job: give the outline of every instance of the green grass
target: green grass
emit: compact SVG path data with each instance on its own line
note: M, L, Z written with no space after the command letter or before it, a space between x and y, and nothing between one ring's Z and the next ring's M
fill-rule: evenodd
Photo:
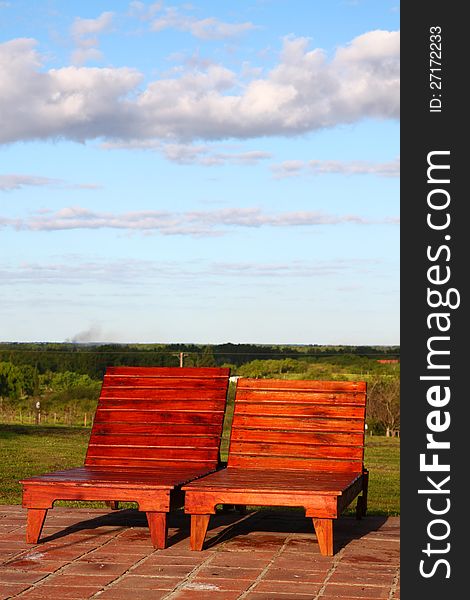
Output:
M367 436L366 442L364 463L369 472L369 485L368 512L377 515L400 515L400 440L396 438L389 438L382 436Z
M83 464L90 433L90 429L74 427L22 425L8 425L0 424L0 504L21 504L21 486L18 482L19 479L47 472L79 466Z
M43 473L82 465L85 456L90 430L76 427L21 425L0 425L0 504L21 504L21 486L18 482L19 479ZM399 458L400 446L399 439L376 436L366 438L365 464L370 473L368 513L378 515L399 515ZM225 428L222 446L222 458L226 458L227 446L227 428ZM100 503L80 503L79 506L104 506ZM78 503L65 503L70 506Z

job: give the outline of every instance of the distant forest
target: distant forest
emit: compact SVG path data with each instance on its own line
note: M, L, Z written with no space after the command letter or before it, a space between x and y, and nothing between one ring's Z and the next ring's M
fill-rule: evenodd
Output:
M306 346L238 344L205 345L187 344L84 344L62 343L1 343L0 348L0 422L19 423L40 423L88 425L95 410L105 370L110 366L190 366L200 367L229 366L233 375L245 377L269 378L366 380L369 385L367 417L370 430L379 433L399 430L400 415L399 392L399 346L330 346L310 345ZM230 385L229 402L233 402L234 385Z
M56 373L68 371L86 375L93 379L102 379L107 366L179 366L182 358L184 366L230 366L235 369L240 366L253 361L292 359L307 362L325 361L340 364L351 361L357 363L359 359L385 360L399 359L400 353L399 346L335 346L313 345L274 345L234 344L230 343L214 345L178 344L87 344L65 343L0 343L0 362L7 362L13 365L29 365L39 374L50 372Z

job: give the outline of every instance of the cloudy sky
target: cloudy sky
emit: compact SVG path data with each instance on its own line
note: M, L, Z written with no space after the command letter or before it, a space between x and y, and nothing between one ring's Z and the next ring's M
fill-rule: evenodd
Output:
M399 3L387 0L298 0L196 1L188 3L130 1L14 0L0 2L0 230L3 237L0 269L2 283L0 340L9 341L232 342L322 344L399 344Z

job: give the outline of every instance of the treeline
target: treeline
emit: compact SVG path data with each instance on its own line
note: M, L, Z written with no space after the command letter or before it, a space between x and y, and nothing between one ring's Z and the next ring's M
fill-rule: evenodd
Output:
M68 371L55 373L50 371L39 373L37 369L27 365L14 365L9 362L0 362L0 417L1 421L28 422L45 422L75 424L85 424L90 421L95 410L101 387L101 381L92 379L87 375Z
M313 379L360 379L368 382L367 420L370 431L379 434L400 429L399 372L399 348L384 347L264 346L227 344L216 346L181 346L133 345L79 346L68 344L2 344L0 355L0 420L8 422L39 422L77 424L90 424L96 407L104 372L107 366L178 366L182 357L184 366L230 366L232 375L243 377Z
M336 362L343 356L345 360L368 359L399 359L399 346L332 346L310 345L301 346L275 345L235 344L229 343L217 345L173 344L86 344L60 343L1 343L0 348L0 362L7 362L13 365L30 366L40 374L48 372L73 372L87 375L93 379L102 379L107 366L179 366L181 357L185 366L219 366L226 365L237 367L255 360L269 360L292 359L307 362L320 359Z

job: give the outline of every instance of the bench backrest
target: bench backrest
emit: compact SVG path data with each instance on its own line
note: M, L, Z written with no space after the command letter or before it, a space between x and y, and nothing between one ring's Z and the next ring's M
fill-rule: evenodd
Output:
M237 383L236 397L229 452L228 467L237 467L261 469L297 469L317 471L348 471L361 473L363 466L366 391L366 382L278 380L240 378Z
M215 467L219 460L219 450L229 377L229 368L189 368L111 367L106 370L84 465L91 466L153 467L172 466Z

